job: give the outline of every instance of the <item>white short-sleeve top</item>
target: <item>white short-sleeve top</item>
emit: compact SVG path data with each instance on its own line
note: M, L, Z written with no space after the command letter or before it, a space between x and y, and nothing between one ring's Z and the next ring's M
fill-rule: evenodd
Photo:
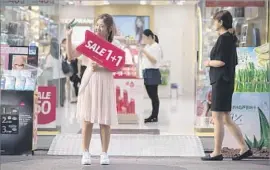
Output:
M162 57L162 52L161 48L159 44L155 42L156 43L154 43L150 45L146 45L144 49L145 49L145 51L149 53L149 54L153 57L158 61L155 64L151 63L148 58L145 57L147 56L142 56L142 68L145 69L157 69L159 68Z

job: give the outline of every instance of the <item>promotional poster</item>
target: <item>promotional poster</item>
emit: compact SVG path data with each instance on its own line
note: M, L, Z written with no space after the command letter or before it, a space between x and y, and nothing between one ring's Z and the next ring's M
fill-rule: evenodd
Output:
M38 89L38 98L36 111L38 114L38 127L39 129L46 128L46 129L49 128L55 129L56 127L56 87L54 86L39 86Z

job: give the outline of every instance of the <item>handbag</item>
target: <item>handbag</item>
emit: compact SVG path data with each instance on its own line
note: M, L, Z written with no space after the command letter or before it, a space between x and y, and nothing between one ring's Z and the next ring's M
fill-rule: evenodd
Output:
M146 85L157 85L161 84L162 80L161 82L161 74L159 69L145 69L144 71L143 69L143 73L144 83Z
M70 63L67 63L69 62L65 59L63 59L62 62L62 70L65 75L72 75L74 72L73 68Z

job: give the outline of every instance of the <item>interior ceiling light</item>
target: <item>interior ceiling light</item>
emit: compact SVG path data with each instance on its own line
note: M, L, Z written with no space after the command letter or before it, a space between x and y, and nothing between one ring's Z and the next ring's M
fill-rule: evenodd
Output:
M74 5L74 1L69 0L67 3L69 5Z
M104 0L103 4L105 5L109 5L111 3L107 0Z
M179 5L183 5L185 2L185 0L179 0L181 1L177 1L176 4Z
M156 1L151 1L151 5L168 5L171 3L168 1L154 0Z
M140 3L140 5L146 5L147 3L147 1L145 0L141 0Z
M185 0L171 0L171 2L170 0L171 4L182 5L187 1Z

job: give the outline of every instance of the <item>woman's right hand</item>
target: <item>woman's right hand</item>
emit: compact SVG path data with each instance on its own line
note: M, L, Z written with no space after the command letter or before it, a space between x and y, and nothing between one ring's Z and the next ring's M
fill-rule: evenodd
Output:
M73 31L72 27L71 29L67 28L66 31L66 35L67 37L71 37Z

